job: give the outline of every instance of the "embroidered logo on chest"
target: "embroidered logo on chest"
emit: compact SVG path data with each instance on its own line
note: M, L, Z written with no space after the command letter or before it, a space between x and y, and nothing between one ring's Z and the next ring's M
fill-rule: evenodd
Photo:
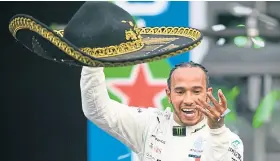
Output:
M155 135L151 135L151 139L156 141L157 142L161 142L159 143L165 144L167 142L164 140L159 138Z
M189 153L189 157L196 158L200 158L201 156L202 151L203 153L203 145L205 141L202 137L198 137L194 142L192 148L191 148Z

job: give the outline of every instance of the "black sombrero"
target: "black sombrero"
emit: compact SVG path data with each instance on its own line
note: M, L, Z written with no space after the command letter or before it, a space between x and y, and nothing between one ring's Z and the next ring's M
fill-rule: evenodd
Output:
M13 36L31 51L43 57L54 61L73 65L99 67L125 66L149 62L166 58L188 51L198 46L202 39L202 33L198 30L193 28L179 27L148 27L140 28L136 27L132 16L127 12L113 3L109 2L85 2L70 20L64 30L53 30L49 27L36 19L28 15L20 14L13 17L9 24L9 29Z

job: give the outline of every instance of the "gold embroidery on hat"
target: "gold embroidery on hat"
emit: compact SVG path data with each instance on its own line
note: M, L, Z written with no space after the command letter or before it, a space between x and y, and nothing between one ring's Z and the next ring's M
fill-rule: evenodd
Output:
M110 46L102 48L82 48L81 51L95 58L102 58L115 56L137 51L143 48L144 47L144 43L142 42L142 38L139 32L140 31L136 31L137 27L130 21L123 21L121 22L126 23L133 27L132 29L130 28L129 30L125 30L125 37L128 42L122 43L119 45Z
M167 44L178 39L178 38L173 37L165 38L156 38L153 37L149 38L144 38L143 41L144 43L149 45L154 44Z
M141 35L139 30L137 30L137 26L135 25L134 24L132 21L126 21L124 20L120 22L125 23L131 26L132 28L133 26L132 30L130 27L130 29L125 31L126 39L127 40L135 40L142 39Z
M62 37L63 37L64 33L64 30L54 30L55 33Z
M63 30L54 31L56 34L48 30L36 22L28 18L24 17L17 17L11 21L9 25L9 30L16 39L16 33L20 30L30 30L40 35L56 46L65 53L84 64L88 66L97 67L116 67L132 65L150 62L170 57L176 55L180 53L186 52L194 48L200 44L202 39L201 34L198 30L192 28L178 27L168 27L138 28L134 25L133 27L134 31L132 30L137 36L138 39L131 41L126 42L119 45L106 47L102 48L84 48L77 50L60 39L63 37ZM141 35L148 35L146 34L153 35L180 36L190 38L195 41L188 47L167 54L146 59L139 61L140 60L132 61L130 60L119 63L111 62L100 62L94 58L102 58L115 56L137 51L143 48L144 42L149 44L149 40L143 42ZM159 42L161 41L166 42L167 40L171 42L172 38L170 39L162 38L150 40L150 45L152 41L156 42L160 44L165 44ZM129 25L134 24L128 22ZM83 50L84 54L81 53ZM84 55L87 54L88 56ZM91 56L92 58L88 57Z

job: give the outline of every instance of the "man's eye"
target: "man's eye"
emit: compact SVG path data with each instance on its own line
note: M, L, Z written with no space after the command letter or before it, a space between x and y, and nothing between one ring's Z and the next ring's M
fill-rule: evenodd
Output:
M176 91L176 93L181 94L183 94L183 91Z
M202 91L194 91L195 94L198 94Z

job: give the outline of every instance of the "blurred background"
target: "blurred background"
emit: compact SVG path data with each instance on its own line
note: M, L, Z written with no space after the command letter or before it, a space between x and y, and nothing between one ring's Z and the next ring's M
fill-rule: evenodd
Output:
M242 138L245 148L244 161L279 161L280 155L280 64L280 49L279 45L280 37L280 2L207 2L203 1L181 2L161 2L157 1L141 2L134 2L120 1L115 3L133 15L139 27L150 26L191 26L202 30L205 36L201 45L193 51L168 59L156 62L128 67L105 69L111 98L127 104L137 106L137 93L124 91L124 87L130 86L131 91L135 91L152 88L151 81L164 86L170 69L177 63L193 60L204 65L209 71L211 84L215 90L221 88L227 97L229 105L233 112L226 118L227 125ZM21 13L31 15L53 28L64 28L71 17L84 2L0 2L1 22L1 73L1 109L3 128L3 133L1 160L10 161L112 161L120 160L127 161L138 161L137 157L125 146L86 120L81 109L79 82L81 68L66 66L45 60L30 52L14 39L8 30L8 22L13 15ZM160 108L167 108L167 100L162 91L154 94L154 98L142 101L144 106L156 106ZM117 84L121 81L128 81L127 85Z

